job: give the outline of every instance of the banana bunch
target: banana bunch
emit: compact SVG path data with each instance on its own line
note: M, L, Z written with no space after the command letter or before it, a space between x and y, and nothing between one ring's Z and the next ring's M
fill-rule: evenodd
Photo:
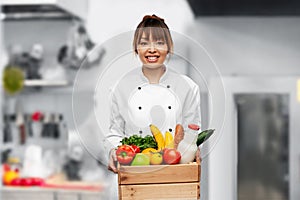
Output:
M174 139L172 134L168 131L165 132L165 136L163 136L163 134L161 132L155 125L151 124L150 127L151 132L156 142L157 142L158 150L161 150L165 148L174 148Z
M165 134L165 148L174 148L174 142L173 135L168 131L166 131Z

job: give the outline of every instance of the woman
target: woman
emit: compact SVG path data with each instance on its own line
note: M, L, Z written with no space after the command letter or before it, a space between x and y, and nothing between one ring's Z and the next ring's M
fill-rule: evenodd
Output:
M173 41L168 27L162 18L160 18L155 15L146 15L136 28L134 35L133 44L133 48L142 63L142 67L134 69L128 73L117 83L112 92L111 111L109 133L106 137L106 147L109 151L109 160L108 169L117 172L115 164L116 159L115 148L119 145L122 138L135 134L146 135L151 135L149 124L154 124L163 132L168 131L172 132L175 128L176 124L180 123L186 128L189 123L200 124L200 97L198 85L185 75L181 75L166 67L165 62L168 56L173 53Z

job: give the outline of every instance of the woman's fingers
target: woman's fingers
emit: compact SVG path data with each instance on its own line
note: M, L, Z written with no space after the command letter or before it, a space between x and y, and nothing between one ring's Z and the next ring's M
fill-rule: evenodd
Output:
M115 149L112 149L110 152L109 160L108 169L109 170L115 172L113 173L117 173L117 160L116 153Z
M108 169L109 170L115 173L117 173L117 169L115 165L114 166L114 162L113 162L109 164Z
M196 153L196 162L199 163L202 161L200 148L199 147Z

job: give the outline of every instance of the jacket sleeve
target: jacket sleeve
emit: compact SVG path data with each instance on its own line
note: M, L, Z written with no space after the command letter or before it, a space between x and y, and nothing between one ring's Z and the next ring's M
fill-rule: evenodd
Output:
M105 145L107 153L107 155L112 148L116 148L117 146L121 144L120 142L124 136L124 132L125 122L119 111L118 98L117 98L114 90L113 89L111 93L110 115L109 130L105 137Z
M199 86L195 83L193 81L193 83L189 85L191 86L187 94L183 105L183 109L182 114L183 112L183 119L182 117L183 123L183 127L187 127L189 123L190 124L196 124L200 126L201 128L201 121L200 102L200 95Z

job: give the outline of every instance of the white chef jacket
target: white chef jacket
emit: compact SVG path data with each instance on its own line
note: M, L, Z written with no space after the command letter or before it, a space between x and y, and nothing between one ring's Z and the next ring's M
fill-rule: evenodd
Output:
M138 67L129 72L119 80L112 90L111 95L111 108L109 132L106 136L106 149L109 150L116 147L121 144L120 142L124 137L128 137L135 134L143 136L152 135L148 125L153 124L158 127L163 134L167 131L170 131L174 135L176 124L181 123L185 129L189 123L200 124L200 98L199 87L193 80L186 76L178 73L166 67L166 71L162 76L158 84L150 84L148 80L144 75L141 67Z

